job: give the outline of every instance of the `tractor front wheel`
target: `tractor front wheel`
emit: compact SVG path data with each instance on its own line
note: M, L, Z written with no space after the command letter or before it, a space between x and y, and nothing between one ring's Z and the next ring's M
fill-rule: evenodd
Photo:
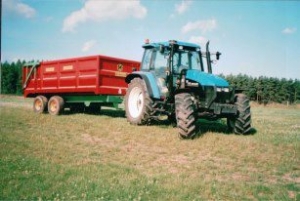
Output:
M230 131L232 131L237 134L248 134L251 129L251 116L249 100L245 94L237 94L236 96L236 100L235 104L237 107L238 112L237 116L227 118L227 124Z
M196 117L195 113L196 111L196 107L192 99L192 95L189 93L180 93L175 95L175 103L176 115L177 125L179 132L179 136L183 139L191 139L195 137L197 132Z
M149 95L145 81L139 78L135 78L130 82L125 98L125 110L127 119L131 124L138 125L142 125L147 123L150 119L150 117L153 111L153 102Z

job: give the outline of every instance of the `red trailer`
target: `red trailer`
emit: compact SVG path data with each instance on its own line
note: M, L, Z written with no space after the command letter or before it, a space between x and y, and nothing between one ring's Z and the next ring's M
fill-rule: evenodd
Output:
M140 69L140 62L118 58L116 58L100 55L95 56L83 57L50 61L37 62L25 64L23 68L23 89L24 97L34 97L34 101L33 108L35 112L40 113L47 111L51 114L59 114L66 107L72 110L80 110L89 109L94 110L100 108L101 105L118 106L122 101L127 89L127 84L124 78L130 73Z

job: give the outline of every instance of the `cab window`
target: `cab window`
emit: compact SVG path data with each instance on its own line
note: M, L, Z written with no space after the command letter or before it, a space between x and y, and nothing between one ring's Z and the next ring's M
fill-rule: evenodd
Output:
M173 69L175 73L179 73L184 69L194 69L201 70L200 63L200 59L199 54L198 52L190 51L179 51L181 52L176 52L173 57Z
M153 60L154 60L152 68L152 70L154 70L155 75L159 77L165 77L166 75L168 61L168 57L159 51L154 51L153 53L154 55Z
M145 71L149 71L150 70L151 62L152 53L152 49L145 49L145 50L142 62L141 69Z

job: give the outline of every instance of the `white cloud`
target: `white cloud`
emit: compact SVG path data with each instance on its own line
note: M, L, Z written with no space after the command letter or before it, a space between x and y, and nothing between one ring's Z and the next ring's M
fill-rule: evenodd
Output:
M80 10L75 11L65 18L62 30L63 32L74 31L78 24L85 22L89 20L94 21L103 21L112 19L116 20L120 20L131 17L138 18L140 19L145 17L147 13L147 9L139 3L141 1L124 1L126 0L118 1L105 1L87 0L84 5Z
M182 27L182 33L187 33L195 30L199 30L203 33L214 30L217 26L217 21L215 19L211 19L209 20L200 20L193 22L188 22L187 24Z
M82 48L82 52L87 52L88 51L97 44L97 41L95 40L92 40L88 41L84 43Z
M284 34L291 34L295 33L297 29L293 27L292 28L288 27L282 30L283 35Z
M4 9L7 13L8 12L20 15L26 18L33 18L35 16L36 12L36 10L28 5L23 3L19 0L4 0L2 1L3 5L3 11Z
M175 6L175 10L178 14L182 14L189 8L192 3L192 1L190 0L181 0L183 1L179 4L176 4Z
M188 41L189 42L198 44L202 46L204 46L208 40L206 40L208 39L202 36L191 36Z

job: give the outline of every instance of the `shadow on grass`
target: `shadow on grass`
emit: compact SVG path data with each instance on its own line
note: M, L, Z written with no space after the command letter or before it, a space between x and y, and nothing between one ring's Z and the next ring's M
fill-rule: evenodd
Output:
M198 120L197 124L198 128L198 132L195 138L198 138L204 135L208 132L212 132L227 135L232 135L230 134L237 135L239 134L236 134L228 128L226 121L227 120L222 119L214 121L210 121L201 119L202 120ZM257 130L255 128L251 128L251 129L248 133L244 134L239 135L241 136L247 136L256 134Z
M229 135L234 134L233 132L228 129L227 125L226 120L222 119L214 121L204 120L205 119L201 119L197 121L198 132L194 138L194 139L198 138L204 135L209 132L219 133L220 134ZM125 112L124 110L100 109L102 110L100 111L93 111L77 112L73 112L69 110L64 110L64 115L82 114L93 115L102 115L111 117L116 118L122 118L126 119ZM175 129L176 125L176 124L166 119L167 120L153 120L146 125L151 126L157 126L163 129L169 129L171 124ZM255 128L251 128L251 130L246 134L240 136L247 136L256 134L257 130Z
M226 124L223 120L211 121L200 119L202 120L198 120L197 124L200 131L200 135L209 132L214 132L226 134L231 134L231 133L228 129L227 125Z
M96 114L105 115L111 117L126 118L125 113L125 111L121 110L114 110L104 109L102 110L98 113Z
M220 134L229 135L233 134L236 135L236 134L229 130L225 119L221 119L213 121L211 121L203 119L199 119L197 122L197 124L198 130L196 135L193 139L199 138L209 132L219 133ZM168 120L163 120L165 121L153 121L148 125L151 126L158 126L161 128L169 128L170 125L172 125L175 129L176 125L176 124ZM254 128L250 128L252 129L246 134L240 136L246 136L253 135L258 131Z
M64 110L63 115L71 115L78 114L95 115L102 115L111 117L120 118L126 118L125 113L125 111L119 110L106 109L102 109L98 111L90 111L76 112L69 110L65 109L67 110Z

